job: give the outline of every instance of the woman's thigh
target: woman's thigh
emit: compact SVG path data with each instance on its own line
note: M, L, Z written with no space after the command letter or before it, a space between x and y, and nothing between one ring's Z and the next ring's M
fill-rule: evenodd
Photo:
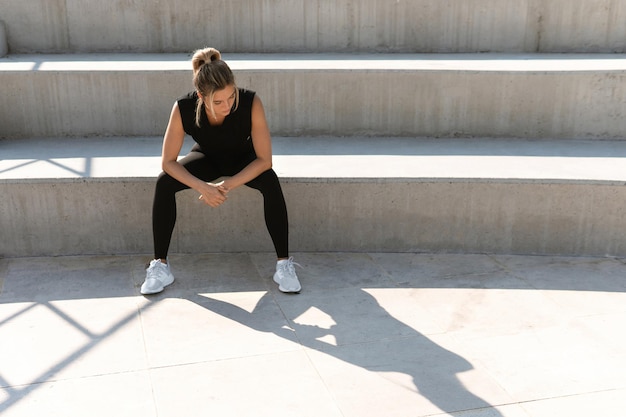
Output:
M278 177L273 169L269 169L258 176L254 179L245 184L245 185L249 187L260 191L263 193L266 191L274 191L272 190L280 191L281 189L280 183Z
M221 176L221 174L216 166L210 163L203 153L193 151L177 161L192 175L204 181L209 182L213 181ZM191 188L163 171L159 176L157 182L157 193L165 192L167 194L172 193Z
M198 178L208 182L215 180L223 175L220 171L218 167L207 158L206 155L201 152L196 151L192 151L184 157L177 161L186 168L189 173Z

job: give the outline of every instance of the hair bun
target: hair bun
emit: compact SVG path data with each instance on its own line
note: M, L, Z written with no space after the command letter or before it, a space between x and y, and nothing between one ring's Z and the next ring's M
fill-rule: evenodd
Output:
M210 47L205 48L201 49L195 51L192 58L192 66L195 73L201 69L204 65L209 63L221 60L221 53L217 49Z
M210 60L211 62L221 60L221 53L218 51L214 49L213 50L210 55Z

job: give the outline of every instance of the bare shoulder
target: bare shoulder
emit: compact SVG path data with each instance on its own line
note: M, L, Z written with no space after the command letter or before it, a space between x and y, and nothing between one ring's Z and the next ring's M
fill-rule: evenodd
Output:
M252 102L252 109L253 113L260 112L264 112L263 108L263 104L261 98L257 95L255 93L255 95Z
M182 117L179 106L177 102L175 102L172 107L168 124L166 131L166 136L173 136L170 134L175 134L178 136L184 135L184 131Z

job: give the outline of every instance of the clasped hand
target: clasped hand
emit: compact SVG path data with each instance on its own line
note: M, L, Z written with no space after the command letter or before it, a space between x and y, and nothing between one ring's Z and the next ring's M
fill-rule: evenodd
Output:
M201 190L201 194L198 199L202 201L206 204L214 208L219 206L227 200L227 196L229 189L224 185L224 181L217 183L206 183L204 187L203 186Z

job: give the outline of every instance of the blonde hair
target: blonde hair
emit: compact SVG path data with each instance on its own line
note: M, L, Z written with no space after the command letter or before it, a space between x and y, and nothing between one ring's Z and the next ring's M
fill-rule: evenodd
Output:
M236 86L234 75L229 67L221 58L221 54L217 49L208 47L195 51L192 58L193 76L194 88L208 100L211 113L215 117L212 103L215 92L223 89L230 85L235 86L235 110L237 109L239 101L239 92ZM196 125L200 127L200 119L203 109L204 104L202 99L199 95L196 106Z

